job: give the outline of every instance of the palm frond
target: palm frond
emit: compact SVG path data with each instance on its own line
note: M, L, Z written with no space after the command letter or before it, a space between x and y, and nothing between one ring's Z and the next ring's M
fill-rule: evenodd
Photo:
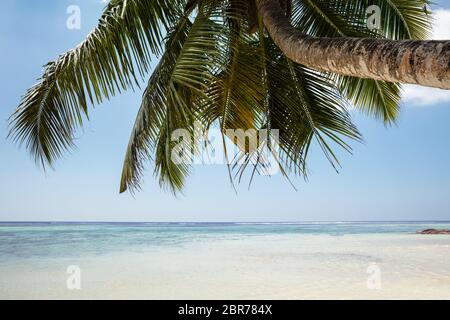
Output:
M189 20L188 15L184 16L179 23L169 34L164 54L148 83L143 99L131 136L127 150L123 167L120 191L123 192L128 189L134 190L139 188L144 168L145 162L151 159L151 154L155 151L155 174L160 177L160 185L169 187L173 191L181 189L185 177L189 171L189 163L183 163L176 164L171 160L173 148L176 144L171 138L171 133L178 129L186 129L193 135L196 108L193 101L203 101L206 97L205 92L212 78L212 73L216 68L216 64L219 59L214 57L221 54L221 48L219 42L223 33L223 27L213 19L221 12L216 3L206 6L201 6L193 24Z
M294 9L293 24L304 32L313 36L322 37L385 37L393 39L419 39L427 37L430 27L430 17L424 14L424 6L429 2L425 0L379 0L375 1L361 0L350 1L342 0L322 0L316 1L308 0L294 1ZM340 76L334 77L342 93L358 108L366 113L382 119L387 123L393 122L398 117L401 94L399 85L382 81ZM380 29L371 31L367 26L367 16L366 9L371 5L377 5L381 10L381 19Z
M364 4L366 8L370 5L375 5L381 8L381 28L379 32L384 37L397 40L404 39L426 39L429 37L432 25L432 17L427 8L432 2L428 0L376 0L374 1L364 0Z
M99 103L125 89L138 85L138 79L149 71L151 55L160 53L160 44L167 29L177 20L179 8L179 0L161 2L140 0L113 0L107 6L97 26L81 44L46 65L44 74L38 83L26 92L17 110L10 119L12 127L10 134L16 142L24 143L36 161L44 165L50 165L61 156L64 151L73 147L73 133L83 123L83 116L88 116L88 103Z
M356 128L352 123L344 102L333 82L324 75L300 65L295 64L284 57L272 42L267 49L271 58L267 68L267 75L269 87L269 104L271 128L279 130L279 142L282 155L281 159L289 171L306 176L306 161L309 149L314 140L319 144L327 157L334 164L340 164L331 147L331 141L348 151L352 150L343 138L361 140L361 136Z
M400 87L396 84L317 72L289 61L266 33L253 0L112 0L106 7L98 25L80 45L46 65L44 74L37 84L27 91L17 110L11 117L11 138L25 145L38 163L49 166L74 144L74 133L88 116L88 106L99 103L126 89L138 87L141 79L149 72L151 60L155 55L160 59L148 81L125 154L120 189L134 191L140 188L146 163L153 160L160 185L175 193L182 188L191 169L189 157L197 152L198 129L203 133L215 125L221 130L226 155L226 137L239 148L229 168L231 180L240 179L252 166L250 184L255 174L265 171L264 148L274 155L283 175L293 173L307 177L307 159L311 145L318 145L335 168L340 165L334 146L352 152L348 140L361 141L361 137L348 112L347 99L364 112L382 119L387 123L395 121L399 113ZM422 39L428 35L431 17L426 10L429 0L278 0L296 28L309 35L319 37L382 37L394 39ZM269 136L267 142L257 139L258 147L252 150L228 132L237 129L267 129ZM376 4L381 10L380 30L368 30L366 8ZM174 140L174 133L180 129L186 130L189 138ZM277 151L271 144L271 130L278 130ZM189 154L185 161L175 162L174 158L182 150Z

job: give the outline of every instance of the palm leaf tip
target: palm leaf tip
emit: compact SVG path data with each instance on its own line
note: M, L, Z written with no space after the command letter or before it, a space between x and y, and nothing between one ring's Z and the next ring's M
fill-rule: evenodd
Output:
M67 110L65 103L72 104L73 107L75 97L72 95L65 96L50 102L48 101L56 89L54 82L49 75L27 91L15 113L10 117L9 122L10 129L8 137L20 145L24 144L36 162L40 164L44 167L51 166L56 159L60 158L64 151L73 147L73 129L77 122L81 122L81 114L85 109L84 107L71 111ZM64 111L62 112L56 112L54 107L49 107L49 104ZM52 64L47 67L47 75L53 68Z

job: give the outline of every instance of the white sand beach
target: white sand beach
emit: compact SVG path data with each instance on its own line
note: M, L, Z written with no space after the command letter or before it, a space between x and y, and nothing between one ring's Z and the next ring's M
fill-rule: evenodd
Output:
M34 259L0 262L0 299L230 299L450 299L450 236L401 235L391 234L346 235L342 236L297 234L275 235L271 234L242 237L227 236L189 242L179 246L155 248L77 257ZM69 265L78 265L81 271L81 290L68 290L66 283L68 276L66 270ZM379 280L379 286L367 285L374 278Z

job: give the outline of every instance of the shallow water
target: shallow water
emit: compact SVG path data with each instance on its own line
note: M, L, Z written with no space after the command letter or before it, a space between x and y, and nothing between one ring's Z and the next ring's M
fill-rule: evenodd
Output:
M323 298L376 299L427 298L450 299L450 236L413 234L418 230L429 228L450 228L450 223L425 222L415 223L343 223L93 223L0 223L0 298L46 298L78 299L82 298L191 299L213 299L217 298L240 299L306 299ZM81 290L68 290L66 282L68 277L67 268L72 265L78 266L81 271Z

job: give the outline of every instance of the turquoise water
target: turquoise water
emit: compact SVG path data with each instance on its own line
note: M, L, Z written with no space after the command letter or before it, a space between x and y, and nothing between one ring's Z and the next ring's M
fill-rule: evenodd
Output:
M242 239L247 237L276 234L304 234L331 235L336 236L362 234L406 234L429 228L450 229L450 222L344 222L298 223L97 223L23 222L0 222L0 253L1 261L9 261L17 259L47 257L77 257L91 254L95 255L121 251L137 251L150 248L158 248L168 246L182 246L188 242L203 241L218 239Z

